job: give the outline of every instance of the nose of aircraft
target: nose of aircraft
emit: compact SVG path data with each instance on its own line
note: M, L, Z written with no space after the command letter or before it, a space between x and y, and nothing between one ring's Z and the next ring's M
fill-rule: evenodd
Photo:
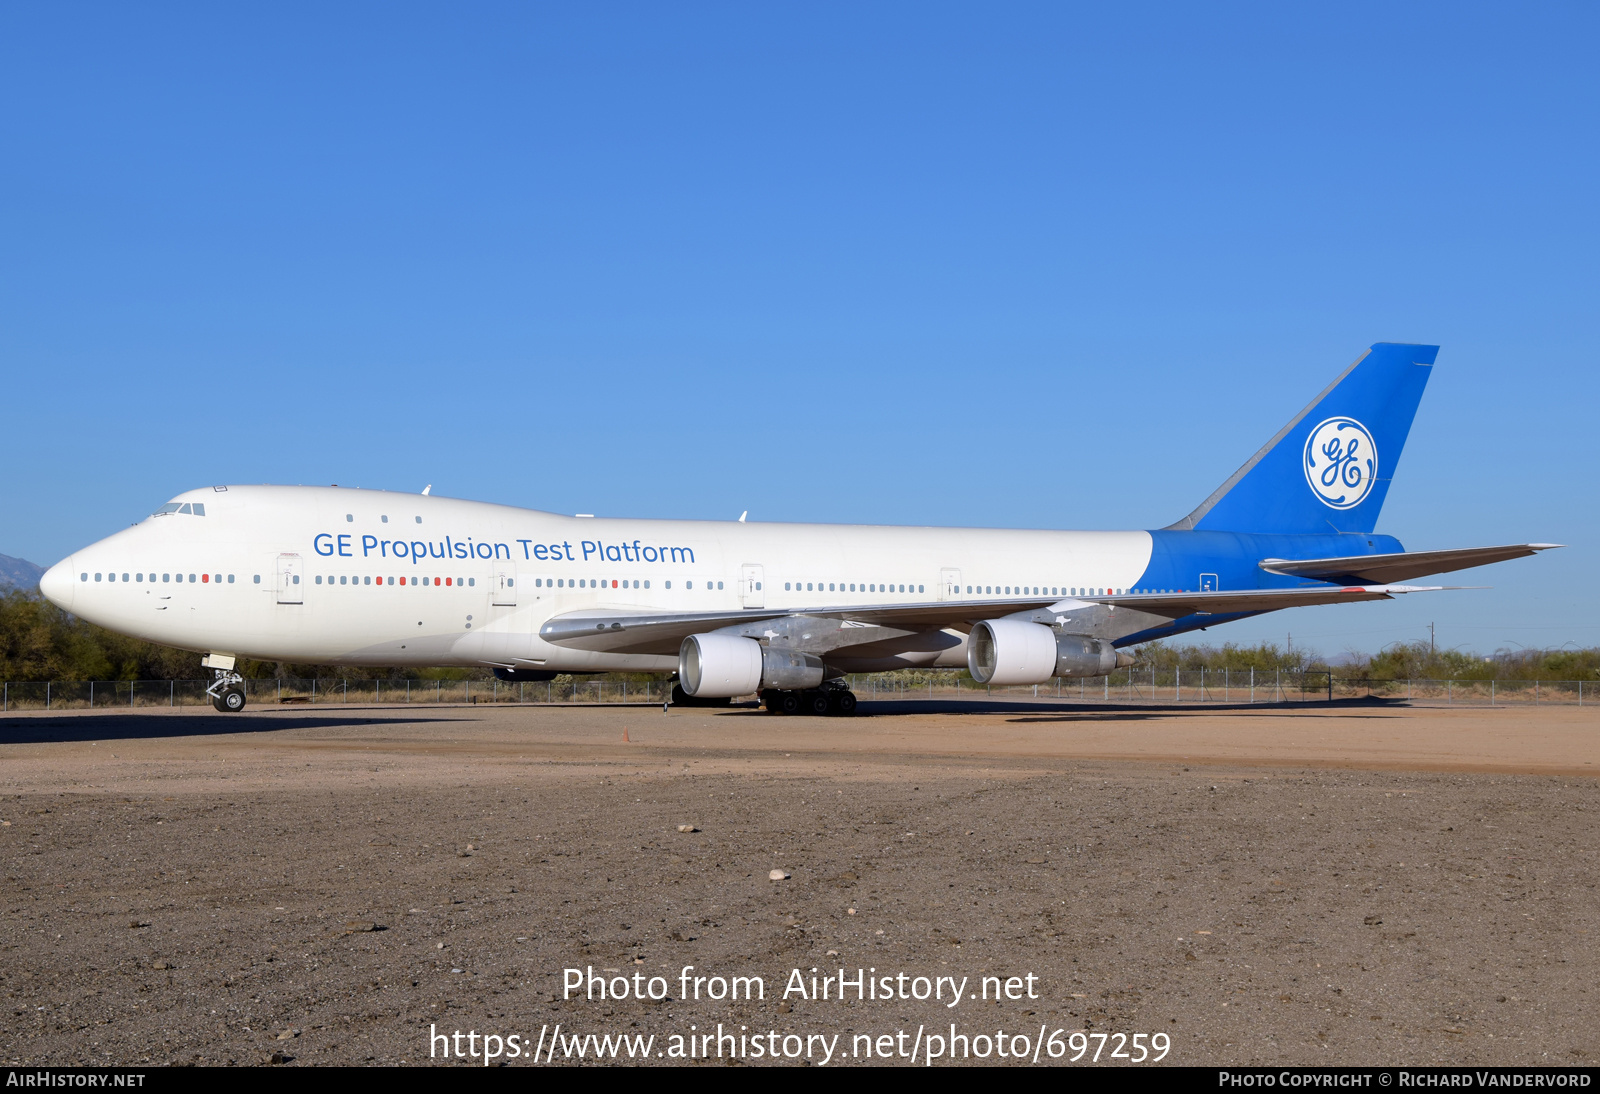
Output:
M47 599L64 610L71 610L75 586L74 575L72 571L73 560L68 558L49 568L40 578L40 590Z

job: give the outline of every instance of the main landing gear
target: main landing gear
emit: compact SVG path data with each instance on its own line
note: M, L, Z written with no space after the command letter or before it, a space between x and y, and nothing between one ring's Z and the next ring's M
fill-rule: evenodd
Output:
M230 713L242 711L247 703L243 678L236 671L217 669L215 673L215 681L207 690L207 694L211 696L214 707L220 712Z
M834 715L847 716L855 714L858 700L851 691L840 686L800 691L786 691L774 689L762 690L760 697L765 708L769 713L786 715L801 714L819 716Z

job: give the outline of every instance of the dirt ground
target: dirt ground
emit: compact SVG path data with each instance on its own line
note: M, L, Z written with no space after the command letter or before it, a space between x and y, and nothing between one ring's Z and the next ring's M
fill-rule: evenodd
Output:
M1122 1036L1165 1034L1170 1064L1593 1064L1600 1049L1600 892L1600 708L1420 709L1384 704L1184 709L1033 704L864 703L857 719L776 718L748 709L663 711L658 707L254 708L232 716L197 710L0 717L1 1060L15 1064L442 1062L436 1033L528 1040L509 1064L526 1066L542 1033L654 1036L648 1062L672 1062L673 1039L731 1061L690 1036L738 1034L743 1061L758 1063L750 1040L817 1065L835 1033L830 1067L931 1051L936 1033L958 1057L1011 1039L1006 1064L1079 1031L1102 1034L1102 1064ZM567 968L662 983L661 1000L562 998ZM732 977L762 977L764 1000L692 998L695 976L708 994ZM845 969L847 1000L811 998L811 980ZM897 998L855 999L857 969L888 981ZM897 997L937 983L940 999ZM957 1005L943 976L966 981Z

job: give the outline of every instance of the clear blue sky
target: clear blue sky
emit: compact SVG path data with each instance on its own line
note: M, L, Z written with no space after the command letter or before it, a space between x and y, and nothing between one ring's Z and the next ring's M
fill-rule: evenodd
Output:
M1433 618L1444 646L1600 644L1596 496L1597 28L1593 5L601 5L6 5L0 8L0 434L0 552L47 563L142 516L179 490L216 482L336 483L613 515L1100 528L1160 526L1186 513L1371 341L1417 341L1444 347L1379 526L1415 549L1539 540L1572 543L1568 550L1479 572L1496 590L1282 614L1213 633L1244 641L1284 634L1331 653L1422 636Z

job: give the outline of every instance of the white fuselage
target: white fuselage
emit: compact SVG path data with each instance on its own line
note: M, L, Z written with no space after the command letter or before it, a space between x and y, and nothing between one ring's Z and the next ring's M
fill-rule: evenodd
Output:
M448 498L326 487L233 486L190 491L173 502L205 511L159 514L73 554L50 571L41 585L50 599L85 619L124 634L194 651L301 663L404 666L491 665L560 671L670 671L676 657L589 652L550 645L537 637L541 623L553 616L584 610L676 612L822 608L1047 595L1125 588L1136 581L1151 559L1151 536L1145 532L1077 532L581 518ZM905 665L964 665L963 647L906 656Z

